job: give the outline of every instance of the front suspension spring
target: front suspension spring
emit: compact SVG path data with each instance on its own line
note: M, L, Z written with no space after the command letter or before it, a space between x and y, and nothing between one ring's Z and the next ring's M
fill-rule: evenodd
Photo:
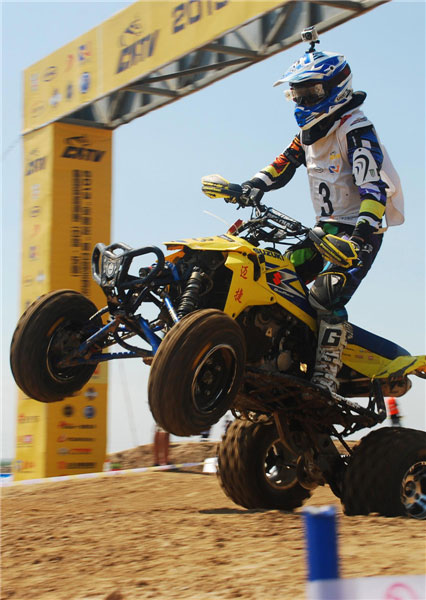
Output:
M198 267L194 267L185 289L181 297L177 313L178 317L180 318L196 309L198 306L200 293L203 283L203 275L201 271Z

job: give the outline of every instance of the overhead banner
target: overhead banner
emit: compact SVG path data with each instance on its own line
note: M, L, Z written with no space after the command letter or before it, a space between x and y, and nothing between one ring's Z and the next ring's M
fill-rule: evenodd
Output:
M25 70L24 75L24 133L56 120L97 99L119 89L183 56L264 13L286 4L289 0L187 0L183 2L166 0L140 0L115 15L100 25Z
M282 1L264 0L187 0L183 2L156 0L148 2L137 2L105 22L101 25L103 44L102 59L103 63L102 94L106 94L112 90L123 87L133 81L185 55L259 15L286 3Z
M91 278L91 256L94 245L98 242L108 244L110 240L111 168L112 154L111 131L56 123L24 136L24 179L21 302L21 313L38 297L52 290L73 289L87 296L100 308L106 303L103 292ZM107 415L107 365L102 362L80 393L60 402L45 404L30 398L19 391L17 421L17 443L14 466L14 475L17 480L101 471L106 451Z
M48 123L55 121L64 116L91 102L100 95L101 86L99 80L100 66L98 52L100 46L99 41L100 31L97 27L61 48L24 71L24 133Z

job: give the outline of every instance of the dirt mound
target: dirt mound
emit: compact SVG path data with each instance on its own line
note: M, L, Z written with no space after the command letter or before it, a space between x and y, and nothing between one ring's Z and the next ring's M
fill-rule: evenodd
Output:
M170 443L169 456L169 462L174 465L189 463L203 462L207 458L217 456L217 447L219 442L205 441L203 442ZM110 454L108 457L111 463L117 465L122 469L129 469L152 466L153 464L153 449L152 445L143 445L135 448ZM193 467L192 470L197 471L202 471L201 467Z

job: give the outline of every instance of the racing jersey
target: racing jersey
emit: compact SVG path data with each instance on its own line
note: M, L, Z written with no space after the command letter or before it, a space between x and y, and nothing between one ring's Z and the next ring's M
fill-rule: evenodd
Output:
M299 166L303 164L307 169L311 196L316 216L317 222L330 221L356 226L363 222L375 230L380 228L385 211L388 226L403 223L403 198L399 178L384 147L380 142L373 125L358 107L342 115L322 138L309 145L303 144L299 133L295 136L290 145L269 165L257 173L250 181L253 186L266 191L283 187L292 177Z

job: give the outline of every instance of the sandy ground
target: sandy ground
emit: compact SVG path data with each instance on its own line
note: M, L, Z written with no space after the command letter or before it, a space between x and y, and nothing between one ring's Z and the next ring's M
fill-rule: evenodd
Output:
M149 598L185 600L230 599L304 599L306 571L303 523L300 508L295 513L245 510L234 504L224 495L214 474L203 474L200 469L181 470L123 474L86 480L77 479L26 486L10 486L2 490L2 599L25 600L136 600ZM401 518L347 517L342 514L339 502L327 488L317 488L307 505L336 504L339 514L339 540L341 576L348 577L413 574L425 574L426 546L425 522ZM213 443L172 445L172 462L188 462L216 454ZM121 462L133 467L152 464L149 446L120 454Z

